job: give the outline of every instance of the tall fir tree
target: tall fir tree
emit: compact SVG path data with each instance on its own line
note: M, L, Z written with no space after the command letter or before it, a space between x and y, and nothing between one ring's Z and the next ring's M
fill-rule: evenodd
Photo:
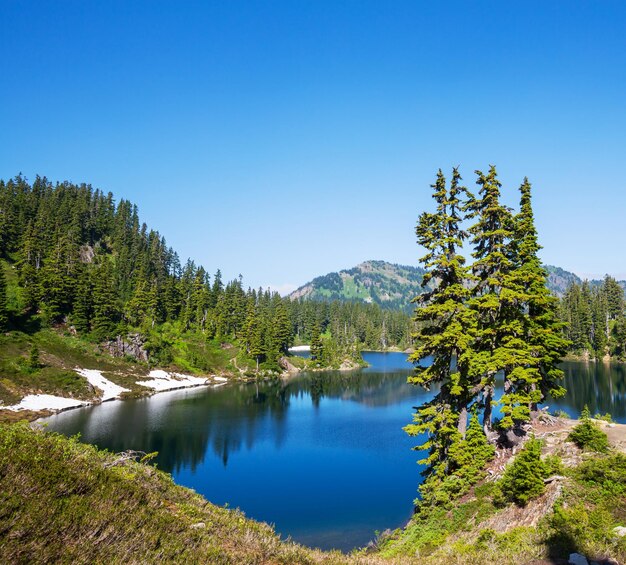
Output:
M509 351L503 340L503 311L501 307L501 290L505 279L512 267L509 244L512 234L513 224L511 211L500 203L500 184L495 167L491 166L487 174L476 171L478 178L476 182L480 187L478 197L472 196L467 203L466 209L476 221L469 230L473 237L471 242L474 246L472 272L476 278L471 305L478 315L478 326L475 343L475 351L472 357L470 373L475 388L482 391L483 423L486 434L492 430L492 407L495 390L495 379L498 372L505 369Z
M467 409L472 397L469 369L473 355L473 340L476 329L476 313L467 306L471 295L467 282L472 278L459 249L468 235L459 227L463 219L462 196L467 194L467 189L460 186L461 176L454 168L449 190L442 170L438 172L432 195L436 203L436 213L423 213L419 218L416 230L418 243L428 251L420 261L427 270L422 283L427 290L416 298L415 320L417 329L413 335L416 345L415 352L408 358L415 363L414 374L407 380L428 390L438 385L439 391L432 400L419 408L414 415L414 422L404 428L412 437L427 433L426 442L415 449L428 451L428 456L421 462L427 465L426 476L445 476L449 469L448 453L452 445L464 437L467 424ZM431 363L422 363L425 358L432 358Z
M2 260L0 260L0 331L6 330L8 324L7 301L7 287L5 275L4 270L4 264Z
M549 393L556 397L564 393L559 383L563 375L558 365L567 345L561 334L562 326L557 316L557 300L547 289L547 274L538 256L540 250L532 206L531 185L526 177L520 188L520 212L515 216L512 236L509 247L512 267L503 278L500 292L501 312L501 324L500 335L502 346L499 353L503 356L504 392L500 401L502 417L501 427L511 428L528 420L538 405Z
M94 336L99 340L103 340L109 338L114 337L117 331L117 325L119 321L119 310L117 296L115 289L112 267L110 261L106 258L102 258L96 270L93 289L93 316L92 331Z

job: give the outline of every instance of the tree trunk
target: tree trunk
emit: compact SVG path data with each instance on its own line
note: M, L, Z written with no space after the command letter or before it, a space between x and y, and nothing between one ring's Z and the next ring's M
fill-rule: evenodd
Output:
M491 419L492 411L493 385L490 384L485 387L483 394L484 402L483 425L485 435L489 436L492 429L492 423Z
M538 411L538 404L535 402L530 402L529 405L530 419L531 417L531 420L537 419L536 418ZM532 383L531 386L531 390L533 393L536 391L537 387L536 383Z
M458 427L458 432L464 440L466 434L467 424L467 416L468 412L466 406L463 406L460 412L459 416Z

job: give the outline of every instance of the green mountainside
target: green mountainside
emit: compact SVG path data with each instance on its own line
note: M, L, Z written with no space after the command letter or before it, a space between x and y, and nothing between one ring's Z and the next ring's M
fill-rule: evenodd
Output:
M424 269L417 267L394 264L379 260L370 260L362 263L351 269L331 273L316 278L299 288L290 295L291 299L307 298L317 300L327 300L360 301L378 304L387 309L402 309L411 310L410 299L423 291L421 285Z
M411 304L411 299L422 292L421 281L425 272L423 268L396 264L380 260L369 260L349 269L329 273L315 278L290 294L291 299L307 298L318 300L360 301L378 304L385 309L403 309L410 312L413 308ZM574 283L581 285L582 279L575 274L558 267L547 265L543 267L548 271L548 289L557 296L562 297L569 286ZM600 286L602 280L593 280L588 282L591 287ZM626 290L626 281L618 281L620 285Z

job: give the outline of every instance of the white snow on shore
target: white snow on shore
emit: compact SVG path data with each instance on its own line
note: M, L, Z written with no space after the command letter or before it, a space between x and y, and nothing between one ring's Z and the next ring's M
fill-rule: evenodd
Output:
M177 373L168 373L163 370L152 370L149 375L152 379L143 381L136 381L136 384L150 388L156 391L163 391L186 387L203 385L207 384L207 378L196 377Z
M205 377L198 377L176 373L169 373L163 370L152 370L149 375L150 379L135 382L139 385L144 386L158 392L212 384L215 388L227 384L228 378L219 376ZM24 397L19 404L8 406L0 405L0 410L20 411L25 410L39 411L44 410L58 411L90 405L92 402L45 394L35 394ZM88 380L91 385L102 392L101 401L111 400L120 398L121 393L130 390L116 384L105 378L99 370L84 369L76 368L77 373Z
M89 403L84 401L45 394L27 395L22 399L19 404L10 406L0 406L0 409L15 411L29 410L33 411L48 410L63 410L87 405Z
M105 401L118 398L123 392L127 392L130 390L117 385L104 377L103 377L102 372L98 370L82 369L74 369L80 375L86 378L92 386L102 391L101 401Z
M288 349L289 351L298 352L307 352L311 350L311 346L309 345L301 345L299 346L295 346Z

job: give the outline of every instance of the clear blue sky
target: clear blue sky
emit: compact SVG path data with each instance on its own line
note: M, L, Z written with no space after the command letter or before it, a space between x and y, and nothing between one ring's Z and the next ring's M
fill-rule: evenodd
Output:
M508 204L517 205L516 189L525 174L534 183L536 216L545 261L584 275L614 274L625 278L626 179L622 170L626 156L626 1L451 2L347 1L94 2L81 0L57 2L0 1L0 177L46 175L49 179L85 182L138 203L142 220L161 232L184 259L190 256L213 272L219 266L228 278L243 274L245 284L282 288L372 258L417 265L414 226L419 213L430 206L430 185L437 169L459 165L468 183L473 183L473 170L497 164Z

